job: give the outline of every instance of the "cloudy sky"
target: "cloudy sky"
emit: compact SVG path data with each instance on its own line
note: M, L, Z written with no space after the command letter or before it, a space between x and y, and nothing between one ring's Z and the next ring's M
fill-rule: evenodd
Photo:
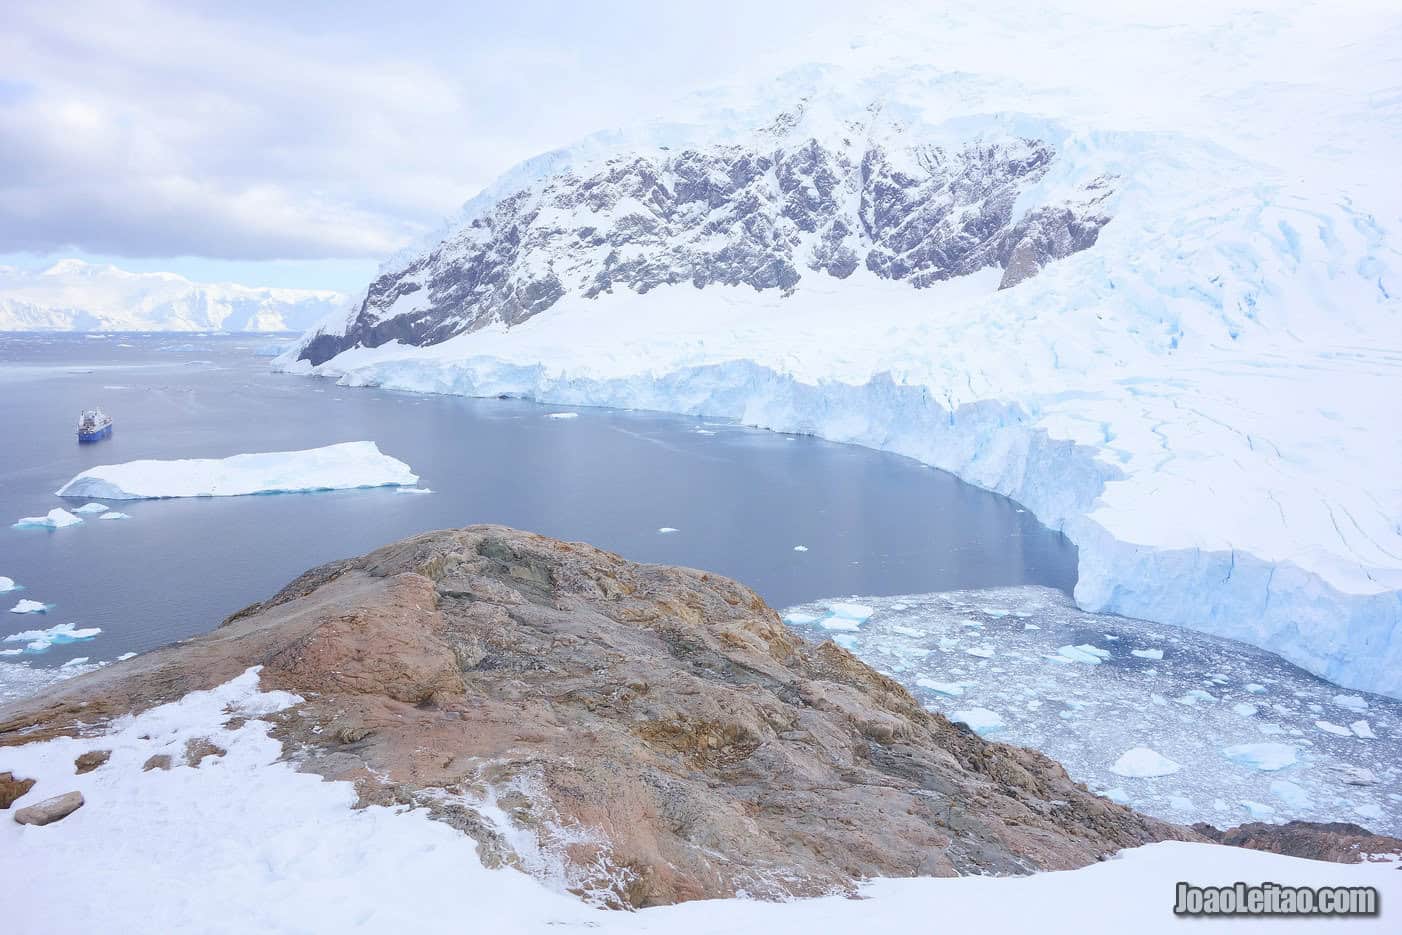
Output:
M693 89L773 70L798 57L798 41L819 21L830 28L851 13L826 0L714 0L693 4L661 4L648 0L588 3L523 0L463 3L248 0L235 4L197 0L8 0L0 5L0 264L37 267L67 255L112 262L131 270L171 269L197 279L353 289L366 281L380 259L439 222L496 175L523 159L592 132L666 113L669 103Z

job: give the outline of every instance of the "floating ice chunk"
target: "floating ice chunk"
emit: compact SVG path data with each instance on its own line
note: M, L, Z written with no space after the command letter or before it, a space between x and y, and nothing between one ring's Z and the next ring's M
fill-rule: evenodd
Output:
M1104 797L1118 804L1125 805L1129 804L1130 800L1129 793L1124 789L1120 787L1116 787L1103 792Z
M23 631L4 637L3 642L27 642L26 649L37 652L45 650L52 645L73 642L94 637L102 632L100 628L79 628L73 623L64 623L42 630Z
M105 512L97 518L101 520L111 521L115 520L126 520L131 518L127 513L116 511Z
M916 678L916 684L942 695L953 697L963 696L964 687L961 683L936 681L925 677Z
M951 638L945 637L940 639L939 644L939 648L941 651L950 652L958 648L958 640Z
M1005 723L999 714L982 706L969 709L956 711L950 715L950 719L957 723L963 723L980 735L986 737L999 733L1005 729Z
M1179 794L1168 795L1168 802L1171 807L1178 811L1191 811L1194 807L1193 802L1188 798Z
M84 656L80 657L76 657L65 662L59 667L62 669L66 669L76 667L85 664L89 661L89 657Z
M125 661L134 657L138 654L134 652L127 652L117 657L117 661Z
M982 629L984 625L981 621L966 619L960 621L961 625L968 628Z
M1132 655L1139 658L1155 660L1162 660L1164 654L1162 649L1156 648L1148 649L1135 649L1130 651Z
M856 632L860 630L861 625L861 621L846 618L838 616L830 616L821 619L818 624L825 629L832 631L849 632Z
M79 513L97 513L106 512L109 508L104 504L95 502L91 502L77 508L72 512Z
M1350 695L1344 694L1339 694L1332 697L1332 703L1336 705L1359 713L1368 709L1368 702L1362 697L1355 694Z
M1355 736L1361 739L1376 739L1376 735L1367 720L1358 720L1349 725L1350 729Z
M984 646L980 647L972 647L965 650L966 654L972 656L980 658L992 658L995 654L995 650L991 647Z
M395 489L397 494L407 494L416 495L429 494L433 493L433 489L422 487L413 487L401 486Z
M679 532L679 528L665 526L657 528L657 533L665 535Z
M857 638L855 634L840 634L832 638L835 643L850 651L854 651L857 646Z
M51 509L45 516L35 517L23 517L14 524L14 528L45 528L54 529L67 527L83 523L83 519L61 508Z
M1200 701L1214 702L1217 700L1215 696L1203 689L1193 689L1188 691L1174 700L1181 704L1188 706L1194 706Z
M1065 645L1058 648L1058 655L1070 661L1079 662L1092 665L1098 665L1105 659L1110 657L1110 653L1091 644Z
M5 649L0 651L0 656L5 656L18 655L23 653L24 649Z
M1363 817L1373 819L1383 819L1383 814L1380 807L1375 803L1370 802L1359 805L1355 807L1354 812Z
M1353 733L1350 729L1325 720L1315 720L1315 726L1320 730L1335 736L1352 737Z
M0 576L0 594L19 589L19 587L13 579L4 576Z
M1285 730L1279 725L1267 722L1258 722L1258 729L1261 734L1271 736L1283 734Z
M1238 703L1233 706L1232 711L1238 715L1244 717L1252 717L1256 714L1258 710L1257 706L1247 703Z
M891 626L891 631L898 634L910 637L922 637L927 635L927 631L915 628L904 626Z
M794 625L805 625L814 623L818 621L819 617L815 615L799 612L791 612L784 615L782 619L787 623Z
M1023 628L1026 631L1036 631L1041 629L1041 627L1035 624L1029 623L1024 623Z
M853 603L833 602L826 605L834 615L860 623L864 622L874 614L873 607Z
M1298 785L1287 780L1273 780L1269 786L1271 793L1293 809L1299 810L1306 809L1312 806L1313 800L1305 789Z
M1181 768L1180 764L1145 746L1137 746L1123 753L1110 768L1111 772L1121 776L1135 778L1149 778L1175 773Z
M1294 765L1297 759L1297 748L1289 744L1277 742L1256 742L1228 746L1223 751L1224 756L1238 764L1264 771L1275 771Z
M1338 764L1332 768L1340 774L1340 781L1347 785L1367 786L1376 784L1378 780L1376 775L1370 769L1350 765Z
M17 614L47 613L51 606L41 602L25 599L20 599L17 603L9 612Z
M808 547L804 545L796 545L793 547L793 551L798 552L808 552Z
M891 609L899 611L908 609L910 605L903 603L894 603L890 605Z
M1258 683L1247 683L1244 687L1247 692L1255 694L1259 694L1267 692L1265 686Z
M419 480L407 464L382 453L372 441L356 441L299 451L243 454L221 459L143 460L92 468L77 475L57 492L58 496L121 499L220 496L320 491L390 486L414 486Z
M1272 806L1251 800L1242 800L1240 804L1247 812L1250 817L1256 819L1264 819L1274 814L1275 810Z
M1000 619L1009 615L1010 611L1004 608L996 607L980 607L981 612L996 619Z
M547 414L546 418L558 420L569 420L578 418L578 412L554 412Z

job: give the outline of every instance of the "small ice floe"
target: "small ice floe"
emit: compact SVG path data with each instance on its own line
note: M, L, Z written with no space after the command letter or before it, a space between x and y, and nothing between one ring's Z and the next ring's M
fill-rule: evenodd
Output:
M954 697L962 696L964 692L964 687L961 683L938 681L924 677L916 678L917 685L943 695Z
M782 619L787 623L791 625L806 625L818 622L819 617L815 615L799 612L791 612L784 615Z
M986 646L972 647L965 650L965 654L980 658L992 658L995 654L994 648Z
M56 529L75 525L83 523L83 519L62 508L53 508L45 516L35 517L24 517L13 524L13 528L41 528Z
M927 635L927 631L911 627L897 625L890 628L892 632L901 635L914 638L923 637Z
M98 513L105 512L109 509L105 504L94 502L90 502L74 509L73 513Z
M97 518L100 520L107 521L126 520L131 518L129 514L117 511L108 511Z
M1313 804L1313 800L1306 790L1295 783L1285 780L1274 780L1269 784L1270 792L1292 809L1300 810L1310 808Z
M939 642L939 649L944 652L951 652L958 648L958 640L947 637L942 637Z
M672 534L679 532L678 528L665 526L657 529L657 533L665 535Z
M1349 728L1341 726L1325 720L1316 720L1314 723L1316 728L1332 735L1346 737L1352 737L1353 733Z
M1248 683L1243 687L1248 693L1259 694L1265 693L1266 689L1264 685L1257 683Z
M1247 812L1250 817L1254 819L1264 819L1274 814L1275 810L1272 806L1252 800L1241 800L1240 804Z
M1128 805L1130 801L1130 796L1128 792L1121 787L1115 787L1100 794L1118 804L1124 805Z
M1358 720L1350 724L1349 727L1353 735L1361 739L1376 739L1376 735L1367 720Z
M844 633L836 635L832 638L833 642L847 650L854 651L857 646L857 638L855 634Z
M860 630L862 621L836 616L823 617L818 624L825 629L830 631L843 632L856 632Z
M961 625L967 628L978 629L982 629L984 626L983 622L970 619L960 620Z
M429 488L419 487L406 487L402 486L394 489L397 494L409 494L413 495L424 494L430 494L434 492Z
M950 720L964 724L981 736L986 737L999 733L1005 729L1005 723L999 714L982 706L969 709L956 711L950 715Z
M127 652L117 657L116 661L125 661L134 657L138 654L134 652Z
M1162 660L1164 655L1163 650L1158 648L1152 648L1148 649L1137 649L1131 650L1131 655L1140 658L1154 660Z
M1194 807L1193 802L1188 798L1180 794L1173 794L1166 797L1170 806L1177 811L1191 811Z
M796 545L793 547L793 551L798 552L808 552L808 547L804 545Z
M1057 654L1065 660L1092 665L1098 665L1105 659L1110 658L1110 653L1091 644L1081 644L1079 645L1065 645L1058 648Z
M1258 710L1257 706L1247 703L1238 703L1232 706L1232 711L1236 714L1243 717L1251 717L1255 716Z
M100 628L79 628L70 623L56 625L47 629L24 631L4 637L3 642L26 642L25 649L35 652L41 652L53 645L88 639L96 636L102 632Z
M1376 775L1367 768L1344 764L1336 764L1331 767L1340 777L1340 781L1347 785L1367 786L1377 784L1378 780Z
M1039 630L1042 628L1036 624L1028 623L1024 623L1023 628L1026 631L1034 631Z
M65 662L60 667L60 669L68 669L83 665L89 661L89 657L82 656L80 657L76 657Z
M1145 746L1137 746L1123 753L1110 768L1111 772L1124 777L1137 778L1148 778L1172 774L1181 768L1180 764Z
M1363 817L1377 820L1383 818L1383 814L1381 808L1375 803L1365 803L1355 807L1354 812Z
M1193 689L1186 692L1182 695L1174 699L1177 703L1189 706L1195 706L1199 701L1214 702L1217 700L1215 696L1203 689Z
M1340 694L1334 696L1331 700L1334 705L1345 708L1352 711L1359 712L1368 710L1368 702L1362 697L1355 694L1352 695Z
M568 420L578 418L578 412L573 412L563 411L561 412L555 412L547 414L547 418L555 420Z
M852 603L834 602L826 605L831 613L836 616L859 623L863 623L873 615L874 609L870 606Z
M1262 771L1276 771L1294 765L1297 759L1297 748L1289 744L1277 742L1257 742L1233 745L1224 748L1223 755L1235 763Z
M693 433L704 436L713 436L716 434L714 431L698 427L691 430Z
M992 617L996 619L1000 619L1009 615L1010 611L1007 609L999 607L989 607L985 606L980 608L981 612L988 616Z
M19 587L13 579L4 576L0 576L0 594L19 589Z
M14 607L10 608L9 612L17 614L47 613L51 605L40 602L27 599L20 599Z

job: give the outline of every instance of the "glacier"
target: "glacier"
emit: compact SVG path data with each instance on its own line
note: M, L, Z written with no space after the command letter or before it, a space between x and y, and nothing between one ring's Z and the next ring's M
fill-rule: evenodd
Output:
M243 495L323 491L387 486L412 488L419 480L407 464L382 453L373 441L355 441L299 451L241 454L221 459L142 460L90 468L77 475L56 492L56 496L120 500Z
M1269 14L1226 7L1174 13L1172 28L1147 25L1145 12L1093 10L1095 41L1087 44L1081 19L1049 17L1042 30L1013 29L1001 6L909 32L911 52L854 45L851 60L796 69L762 88L718 91L689 119L601 135L521 165L470 202L440 237L391 259L359 305L330 314L272 366L359 386L478 396L512 395L551 404L662 410L820 436L904 454L1018 501L1079 547L1079 606L1198 629L1260 645L1339 685L1402 697L1402 437L1393 431L1402 381L1402 199L1385 156L1402 142L1402 107L1382 82L1402 32L1402 13L1381 9L1343 15L1327 4L1303 3ZM1011 287L997 264L915 284L888 274L891 241L848 229L841 244L869 251L867 266L834 268L830 242L771 212L723 219L715 242L730 250L733 225L762 220L783 275L735 280L697 266L697 251L716 246L635 196L641 165L650 185L677 186L685 152L803 152L807 140L828 151L894 152L895 139L913 155L889 180L920 176L922 158L945 165L955 152L1016 152L1020 140L1049 155L1038 173L1023 174L1002 233L1105 182L1093 210L1108 219L1091 245L1059 253ZM435 320L401 331L376 327L424 313L424 270L451 281L454 250L501 260L490 309L434 299ZM536 199L549 188L592 195L589 231L569 232L570 217L548 210L510 220L532 251L492 254L500 204ZM1203 68L1204 47L1232 48L1251 68ZM940 61L930 62L931 35L939 35Z

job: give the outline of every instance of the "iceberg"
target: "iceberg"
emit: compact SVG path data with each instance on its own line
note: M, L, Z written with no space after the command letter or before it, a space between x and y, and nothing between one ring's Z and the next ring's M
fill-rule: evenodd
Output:
M50 605L35 601L26 599L21 599L9 612L18 614L41 613L45 613L50 609Z
M1138 745L1122 754L1110 768L1111 772L1123 777L1148 778L1172 774L1181 768L1180 764L1148 747Z
M356 441L299 451L242 454L220 459L143 460L92 468L79 474L57 491L58 496L122 500L308 492L392 486L414 486L419 480L407 464L382 453L372 441Z
M41 652L53 645L74 642L93 638L102 632L101 627L81 628L72 623L64 623L45 629L23 631L3 637L3 642L23 642L27 644L25 649L34 652Z
M109 511L99 516L98 519L109 521L130 519L130 515L126 513L117 511Z
M1276 771L1293 765L1297 758L1297 748L1289 744L1274 742L1260 742L1240 744L1226 747L1222 752L1228 759L1241 765L1264 771Z
M834 602L826 605L833 615L859 624L864 622L873 615L874 610L871 606L859 604L842 602Z
M4 576L0 576L0 594L19 589L19 587L13 579Z
M964 724L981 736L985 737L994 735L1002 731L1006 726L1002 717L997 713L989 709L981 707L955 711L949 716L951 721Z
M108 511L108 507L103 504L95 502L90 502L74 509L73 512L81 514L88 513L102 513Z
M49 511L45 516L37 517L23 517L14 524L14 528L43 528L56 529L75 525L83 523L83 519L61 508L56 508Z

